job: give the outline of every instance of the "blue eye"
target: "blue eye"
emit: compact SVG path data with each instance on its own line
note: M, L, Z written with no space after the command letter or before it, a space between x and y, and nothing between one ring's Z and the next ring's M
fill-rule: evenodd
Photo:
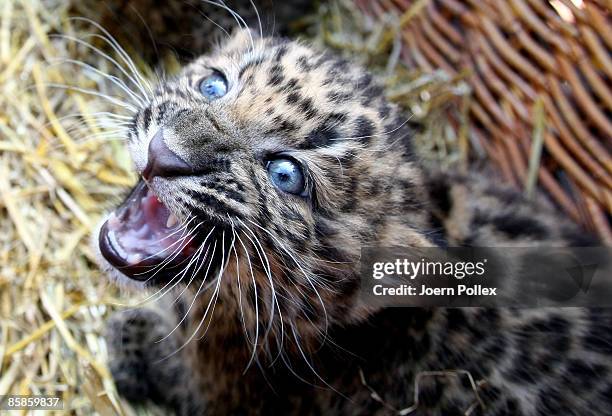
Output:
M217 99L226 95L227 91L227 81L223 75L217 72L204 78L200 81L199 85L199 89L202 94L207 98L211 100Z
M303 193L305 189L305 180L301 169L297 162L291 159L284 158L280 158L268 162L267 169L272 183L279 189L284 192L298 195Z

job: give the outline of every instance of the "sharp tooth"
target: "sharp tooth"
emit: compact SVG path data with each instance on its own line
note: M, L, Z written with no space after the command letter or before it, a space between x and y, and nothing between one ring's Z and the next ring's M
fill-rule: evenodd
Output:
M127 258L127 262L132 265L138 264L139 263L143 260L143 256L139 253L131 253L133 254L129 254Z
M168 218L167 220L166 227L169 228L174 227L178 222L178 221L177 217L173 214L171 213Z
M117 217L115 213L116 212L112 212L108 219L108 223L111 228L116 228L120 226L120 221Z

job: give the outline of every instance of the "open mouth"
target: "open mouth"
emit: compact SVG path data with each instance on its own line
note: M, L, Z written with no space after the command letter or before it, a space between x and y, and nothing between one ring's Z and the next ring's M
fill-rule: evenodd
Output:
M101 252L105 259L119 271L130 278L141 281L151 280L154 276L156 281L163 276L176 274L176 270L189 260L198 247L195 235L190 234L188 228L182 225L166 206L161 202L142 179L122 204L111 215L101 228L99 236L99 244Z

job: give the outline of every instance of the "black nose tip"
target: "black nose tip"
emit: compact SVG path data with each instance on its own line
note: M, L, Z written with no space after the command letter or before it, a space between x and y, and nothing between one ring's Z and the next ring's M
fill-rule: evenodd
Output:
M165 177L188 175L193 174L194 170L190 165L169 149L164 140L163 131L161 128L151 140L148 149L148 160L147 165L142 175L144 179L149 180L156 176Z

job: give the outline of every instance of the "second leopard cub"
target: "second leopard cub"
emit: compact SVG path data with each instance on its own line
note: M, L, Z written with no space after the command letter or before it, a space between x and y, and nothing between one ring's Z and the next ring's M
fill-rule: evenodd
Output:
M465 309L379 308L365 303L359 295L359 262L361 246L435 246L580 245L586 242L546 207L533 205L514 193L480 179L429 172L415 158L405 115L385 100L382 89L364 69L298 42L275 38L254 38L249 31L239 31L211 54L198 58L177 76L160 84L133 120L127 140L141 180L120 207L106 219L98 235L102 266L118 281L157 287L167 300L156 307L118 314L109 324L112 370L120 392L131 400L153 400L183 415L289 414L390 415L415 404L415 376L425 371L464 370L456 377L421 377L415 414L612 415L612 313L599 309ZM472 387L467 373L482 383Z

